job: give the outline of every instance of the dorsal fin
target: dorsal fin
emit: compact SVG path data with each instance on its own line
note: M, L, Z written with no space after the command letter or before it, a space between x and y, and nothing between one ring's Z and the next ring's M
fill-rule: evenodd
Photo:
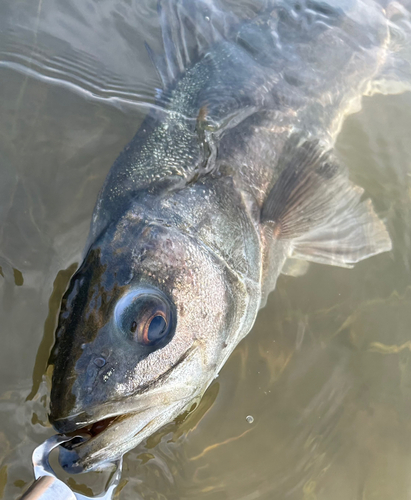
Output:
M210 47L218 41L228 37L239 21L238 17L233 13L219 8L217 2L209 0L159 0L157 6L164 48L164 55L155 54L151 48L146 44L147 51L161 78L164 88L173 83L176 79L180 75L208 51Z

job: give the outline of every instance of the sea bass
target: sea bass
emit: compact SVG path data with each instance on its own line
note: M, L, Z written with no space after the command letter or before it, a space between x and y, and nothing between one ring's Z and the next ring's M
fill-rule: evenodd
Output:
M85 430L90 438L74 442L60 453L60 462L70 473L99 468L115 460L198 401L235 348L253 326L257 315L290 260L349 267L361 260L391 249L391 240L371 201L363 198L363 190L350 181L347 172L331 151L345 115L359 109L361 96L382 90L382 82L389 83L396 55L392 52L390 11L400 16L402 7L385 6L373 1L350 1L345 8L315 0L270 1L260 11L244 16L209 0L160 2L159 12L164 48L162 57L147 47L164 85L156 105L146 117L136 135L114 163L98 197L82 264L74 275L62 301L55 343L49 360L53 368L50 419L57 432L70 433Z

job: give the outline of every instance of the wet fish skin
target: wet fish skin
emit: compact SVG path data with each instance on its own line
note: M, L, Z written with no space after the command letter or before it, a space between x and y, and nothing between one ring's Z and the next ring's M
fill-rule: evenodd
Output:
M390 248L389 235L369 204L360 203L361 190L352 185L336 161L321 148L331 145L345 113L368 88L385 52L386 22L382 9L373 2L357 2L349 21L340 9L326 8L322 3L308 2L313 25L302 28L298 15L287 2L239 27L235 38L216 41L198 60L175 79L164 92L165 110L152 111L111 169L97 201L83 263L74 276L63 299L55 343L50 360L54 367L49 420L59 432L70 432L109 417L118 417L100 434L61 455L61 462L72 473L95 468L116 459L200 398L240 340L248 333L288 257L298 254L298 258L345 266ZM139 291L161 293L171 304L177 323L161 344L146 346L124 334L115 315L119 302ZM316 223L302 225L297 206L305 206ZM308 46L314 55L321 47L324 58L305 60ZM356 21L367 6L367 17L363 24ZM284 186L281 197L276 191L275 184ZM332 241L325 249L318 241ZM337 186L342 195L334 201Z

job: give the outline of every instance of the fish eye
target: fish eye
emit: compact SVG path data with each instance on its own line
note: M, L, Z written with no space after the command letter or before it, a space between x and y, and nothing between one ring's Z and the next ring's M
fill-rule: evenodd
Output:
M147 343L153 343L158 341L162 339L166 332L167 328L167 324L165 319L160 315L155 315L147 325L145 335L145 339Z
M146 346L154 346L159 344L167 338L174 329L172 307L170 301L162 291L154 289L140 289L129 292L119 299L114 311L114 320L116 325L127 338L140 344Z

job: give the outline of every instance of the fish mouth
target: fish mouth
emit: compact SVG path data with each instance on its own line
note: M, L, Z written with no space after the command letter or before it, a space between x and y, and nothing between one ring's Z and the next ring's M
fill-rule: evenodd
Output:
M85 472L92 470L99 470L109 466L115 462L116 458L111 459L107 456L105 460L93 460L92 457L98 448L96 444L100 443L105 444L105 434L118 424L123 420L134 417L135 413L127 413L106 417L83 426L76 425L68 420L59 422L64 427L76 428L68 432L64 432L64 436L71 439L61 444L59 450L59 461L62 469L71 474L75 474ZM54 426L59 428L61 426ZM93 451L90 455L91 449Z
M126 416L134 412L126 412L122 413L106 413L106 416L91 417L84 413L79 414L66 417L61 417L57 419L52 419L50 416L50 422L58 433L63 434L68 437L73 436L73 440L78 435L93 437L103 432L110 424L116 420ZM74 444L70 442L66 442L65 445Z
M83 427L78 427L76 431L66 432L65 436L69 437L71 436L74 438L71 440L63 443L60 445L69 450L73 449L80 444L86 440L91 439L95 437L103 432L112 424L117 420L121 419L125 415L119 415L117 416L107 417L90 424Z
M72 436L72 439L62 444L59 448L59 461L62 468L70 474L76 474L93 470L101 470L114 464L128 451L135 447L143 440L161 427L175 418L184 410L192 399L191 395L168 403L152 402L151 406L145 406L137 410L114 414L100 418L89 419L87 423L83 415L59 419L53 422L54 427L68 437Z

